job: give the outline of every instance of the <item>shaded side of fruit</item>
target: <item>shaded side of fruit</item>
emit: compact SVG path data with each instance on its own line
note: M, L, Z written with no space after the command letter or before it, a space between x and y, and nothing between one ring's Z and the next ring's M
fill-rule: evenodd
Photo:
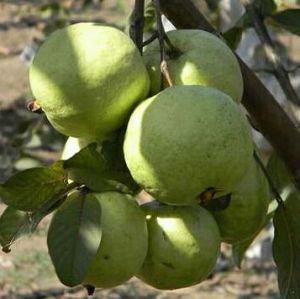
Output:
M271 196L268 183L260 167L254 159L246 174L235 187L231 195L230 205L225 210L212 212L220 228L221 236L223 241L229 243L236 243L250 238L256 234L261 228L266 219Z
M97 287L106 288L115 286L123 283L129 279L138 272L141 267L146 255L148 243L147 227L144 214L134 199L129 196L115 192L106 192L104 193L94 194L101 204L102 214L101 222L102 230L102 238L100 246L96 256L89 269L84 284L91 285Z
M141 270L137 276L142 280L152 286L159 289L176 289L190 286L198 283L206 279L213 269L219 254L220 242L220 237L217 225L210 213L201 207L193 207L159 206L152 209L146 208L149 237L149 246L148 253L143 266Z

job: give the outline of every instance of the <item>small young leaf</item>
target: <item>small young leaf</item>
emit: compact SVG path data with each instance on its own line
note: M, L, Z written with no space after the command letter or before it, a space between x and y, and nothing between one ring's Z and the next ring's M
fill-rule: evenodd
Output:
M154 25L156 20L154 3L150 0L146 0L145 4L144 15L144 32L152 31L150 30L153 29Z
M259 11L260 15L264 17L268 16L272 14L276 11L277 7L277 6L274 0L255 0L254 3L255 8Z
M80 191L71 194L65 202L57 211L53 218L49 228L47 240L49 252L51 258L58 276L62 283L68 286L74 286L83 282L90 264L96 254L101 241L102 232L101 229L101 208L100 204L94 196L90 194L88 195Z
M223 36L224 37L226 41L228 46L232 49L235 50L238 46L240 42L244 28L243 27L239 27L235 26L224 33Z
M87 146L68 160L64 161L64 167L68 172L71 179L77 182L85 185L92 190L101 192L106 191L112 191L117 190L121 192L131 193L133 191L137 190L138 187L132 178L127 168L122 155L119 151L120 147L122 149L118 143L106 141L102 144L101 148L94 143Z
M274 212L272 209L272 202L269 206L269 211L267 216L266 219L261 227L257 231L253 236L241 242L236 243L232 245L232 256L234 264L238 267L241 268L241 264L243 259L244 259L246 252L251 245L259 234L270 222L274 214Z
M0 243L4 252L8 252L10 251L9 247L15 240L24 235L29 233L31 232L23 229L22 228L24 223L28 221L30 217L28 213L16 210L10 207L7 207L3 213L0 218Z
M232 247L232 258L235 266L236 266L239 268L241 268L241 264L246 252L254 240L254 239L251 238L238 243L233 244Z
M4 203L15 209L23 211L33 211L39 208L44 203L56 194L65 189L66 185L66 176L61 163L53 165L52 167L41 167L28 169L18 173L7 180L4 184L0 185L0 196Z
M278 271L278 280L281 298L286 299L296 299L300 298L300 287L299 283L300 279L300 258L299 254L300 250L300 224L299 220L300 208L300 196L299 191L296 191L290 195L285 202L285 207L279 206L278 207L275 213L274 219L275 235L273 245L273 255Z
M288 170L282 161L276 153L275 151L271 156L268 162L267 166L267 170L271 178L273 183L276 187L277 191L281 193L287 186L292 184L292 178L288 171Z
M271 18L275 23L276 25L281 27L290 32L299 36L300 36L300 9L288 9L283 11L282 11L272 15Z

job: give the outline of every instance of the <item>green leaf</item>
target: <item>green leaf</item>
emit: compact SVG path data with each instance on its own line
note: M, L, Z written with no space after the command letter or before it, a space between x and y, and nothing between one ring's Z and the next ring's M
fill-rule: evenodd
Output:
M229 47L234 50L237 48L240 42L243 32L244 28L242 27L237 27L237 26L230 29L223 34L223 36L225 39Z
M241 28L245 29L251 27L252 27L253 22L252 17L250 12L246 10L245 12L239 19L236 23L234 27L229 30L228 29L229 40L233 39L234 41L237 39L239 33L238 28L243 29ZM264 18L268 16L271 16L276 10L277 6L274 0L255 0L253 4L254 5L257 12ZM231 44L229 41L229 45ZM233 37L237 36L236 38Z
M220 0L205 0L206 3L208 7L211 11L215 11L219 9L219 6Z
M98 200L91 194L88 195L79 191L71 194L65 202L57 211L53 218L49 228L47 240L49 252L57 274L61 282L68 286L74 286L83 282L90 264L96 254L101 241L102 234L101 227L101 206Z
M25 211L33 211L37 209L56 194L65 189L67 185L66 180L66 175L62 167L62 163L57 163L50 167L41 167L28 169L18 173L7 180L4 184L0 185L0 196L4 203L15 209Z
M9 248L12 243L17 239L29 233L30 233L23 225L24 223L29 221L29 219L30 215L28 213L16 210L10 207L7 207L3 213L0 218L0 243L2 247L4 252L9 252L10 250Z
M278 207L275 213L274 220L275 233L273 245L273 255L278 271L278 282L281 295L281 298L286 299L296 299L300 298L300 254L299 256L300 248L300 224L299 220L300 210L300 196L299 191L294 191L287 199L285 203L285 207L279 206Z
M156 21L155 9L154 4L151 0L146 0L145 4L144 17L144 32L152 31L150 30L153 29L154 25Z
M64 167L68 172L71 179L77 182L85 185L92 190L100 192L107 191L115 191L115 190L126 193L132 193L139 188L132 178L126 166L123 156L121 143L116 142L106 141L100 147L94 143L87 146L68 160L64 161Z
M236 266L239 268L241 268L241 264L245 256L246 252L252 243L253 241L253 239L248 239L246 240L232 245L232 256L235 267Z
M254 3L255 8L257 9L260 14L264 17L268 16L272 14L276 11L277 7L277 6L274 0L255 0Z
M271 18L275 23L276 25L281 27L290 32L299 36L300 36L300 9L288 9L283 11L282 11L272 15Z
M274 151L270 158L267 165L267 170L271 178L273 183L280 194L287 186L288 186L292 184L292 178L288 171L288 170L282 161L276 153Z
M241 242L236 243L232 245L232 256L234 264L238 267L241 268L241 264L243 259L244 259L246 252L259 234L270 222L274 214L273 206L273 202L271 202L269 206L269 211L263 224L257 231L253 236Z
M48 200L38 209L32 213L28 213L21 211L16 210L10 207L6 209L0 218L0 243L2 246L2 250L6 252L10 252L10 247L15 241L24 236L32 234L36 229L41 220L56 209L65 201L67 193L75 188L77 185L75 182L66 186L65 189Z

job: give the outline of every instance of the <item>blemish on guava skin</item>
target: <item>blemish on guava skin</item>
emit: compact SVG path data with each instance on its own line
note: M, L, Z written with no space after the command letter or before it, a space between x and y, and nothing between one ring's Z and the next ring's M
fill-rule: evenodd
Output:
M162 262L160 263L166 267L170 268L171 269L175 269L174 265L171 263L166 262Z
M212 187L208 187L208 188L197 196L196 195L196 200L198 201L200 205L204 205L204 206L208 204L213 198L216 192L217 192L216 188Z
M162 234L164 241L167 241L168 239L164 231L162 231Z
M104 258L104 260L109 260L110 258L110 256L109 255L105 255Z

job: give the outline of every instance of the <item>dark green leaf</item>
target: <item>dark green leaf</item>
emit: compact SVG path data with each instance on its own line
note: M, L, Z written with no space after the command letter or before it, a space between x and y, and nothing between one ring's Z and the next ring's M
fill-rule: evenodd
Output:
M154 4L151 0L146 0L145 4L144 17L145 17L144 22L144 32L151 31L149 30L153 29L154 25L156 21L155 9Z
M275 11L277 7L274 1L272 0L255 0L253 5L254 5L256 10L262 17L266 17L272 15ZM229 30L228 34L233 36L237 35L238 37L238 29L236 28L241 28L245 29L251 27L253 23L252 17L250 12L246 10L245 12L236 23L234 27L233 28Z
M126 166L123 156L122 147L119 143L107 141L103 143L101 147L94 143L87 146L68 160L64 161L64 168L68 171L70 179L85 185L92 190L101 192L106 191L112 191L117 190L123 192L130 193L138 188L136 184L133 180Z
M7 207L3 213L0 218L0 243L2 247L3 251L8 252L10 251L9 248L12 243L17 239L26 234L30 233L30 231L27 231L23 226L24 223L29 221L29 217L30 217L28 213L16 210L10 207Z
M0 185L0 195L4 203L18 210L27 211L33 211L37 209L48 200L58 193L66 188L66 175L62 167L62 163L57 163L51 167L41 167L28 169L18 173L7 180L4 184Z
M280 194L283 191L285 187L292 184L292 178L288 171L288 170L282 161L276 153L275 151L271 156L268 162L267 166L267 170L271 178L273 183Z
M25 235L29 235L33 233L36 229L41 220L46 216L52 212L57 208L65 201L67 193L72 190L77 186L75 183L73 183L66 186L64 190L54 196L47 201L38 209L32 213L28 213L16 210L10 207L8 207L2 215L0 219L0 236L1 240L0 243L2 246L3 251L7 252L10 251L10 247L16 240Z
M300 196L299 191L295 191L289 196L285 202L285 207L279 206L275 212L274 221L275 233L273 245L273 255L278 271L278 280L281 298L286 299L296 299L300 298L300 254L299 256L300 248L300 224L299 220L300 210Z
M289 9L277 13L271 16L271 19L278 25L288 31L299 36L300 36L300 9Z
M225 39L229 47L234 50L237 48L240 42L244 28L242 27L233 27L224 33L223 36Z
M254 3L255 8L257 9L261 16L265 17L270 15L274 13L276 11L277 7L277 6L274 0L255 0Z
M74 286L82 283L86 275L90 263L95 256L101 241L102 232L101 229L101 206L99 202L93 195L78 191L71 194L65 202L57 211L53 218L49 229L47 241L50 255L58 276L62 283L68 286Z
M273 208L272 206L272 202L269 206L269 212L267 216L265 221L261 227L252 237L245 240L241 242L236 243L232 245L232 256L234 264L238 267L241 268L241 264L246 252L251 245L259 234L270 222L274 214Z
M254 239L251 238L241 242L233 244L232 247L232 256L235 267L236 266L239 268L241 268L241 264L243 259L244 259L245 255L246 252L254 240Z
M214 12L215 11L219 9L219 6L220 0L206 0L206 3L209 9Z

